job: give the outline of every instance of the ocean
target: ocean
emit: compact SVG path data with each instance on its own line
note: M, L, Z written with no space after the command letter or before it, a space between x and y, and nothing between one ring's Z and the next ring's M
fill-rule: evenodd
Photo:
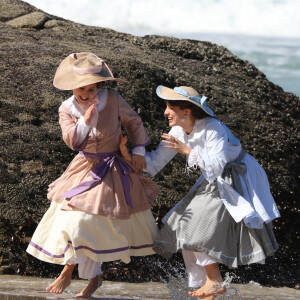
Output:
M285 91L293 93L300 97L300 0L163 0L71 0L26 0L32 5L48 13L83 24L104 27L140 36L154 34L212 42L224 46L240 58L249 61L265 74L270 81L282 87Z

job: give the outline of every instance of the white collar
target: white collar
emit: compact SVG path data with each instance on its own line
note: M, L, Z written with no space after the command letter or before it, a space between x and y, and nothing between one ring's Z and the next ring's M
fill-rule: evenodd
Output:
M73 95L68 99L62 102L65 106L71 113L73 115L79 118L84 115L85 112L84 111ZM98 112L102 111L105 107L107 103L108 94L108 90L106 89L100 89L97 95L99 102L97 106L96 105L97 109Z

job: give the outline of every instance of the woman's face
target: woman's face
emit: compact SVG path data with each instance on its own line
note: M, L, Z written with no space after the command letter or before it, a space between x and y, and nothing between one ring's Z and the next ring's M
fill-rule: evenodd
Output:
M98 91L97 85L98 84L94 83L92 84L75 89L73 91L75 97L79 103L80 104L84 106L90 102L94 99Z
M181 108L177 106L171 106L173 105L169 102L166 102L166 106L167 105L165 110L164 115L168 117L169 125L170 127L177 126L182 126L184 122L181 120L186 117L186 110Z

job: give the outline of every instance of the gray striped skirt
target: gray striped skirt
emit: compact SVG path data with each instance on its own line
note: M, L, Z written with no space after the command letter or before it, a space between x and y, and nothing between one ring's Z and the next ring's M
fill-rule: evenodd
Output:
M217 182L209 183L206 181L197 188L189 192L171 215L159 235L153 246L154 251L166 258L170 258L172 254L183 249L196 252L203 252L215 259L217 261L230 267L234 267L259 262L272 255L278 249L278 245L274 236L272 222L263 225L263 229L255 229L247 227L243 221L236 223L227 210L220 197L217 186Z

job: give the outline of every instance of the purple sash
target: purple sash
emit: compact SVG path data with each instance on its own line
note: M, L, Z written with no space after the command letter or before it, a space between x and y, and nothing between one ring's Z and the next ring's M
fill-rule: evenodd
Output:
M73 188L61 195L62 197L71 198L88 190L96 185L101 182L108 172L113 166L114 162L120 174L124 191L126 202L130 207L134 207L132 205L130 194L130 184L128 174L132 172L133 170L124 160L117 152L101 153L89 153L81 151L79 153L87 158L96 159L103 159L91 169L90 174L95 180L84 182Z

